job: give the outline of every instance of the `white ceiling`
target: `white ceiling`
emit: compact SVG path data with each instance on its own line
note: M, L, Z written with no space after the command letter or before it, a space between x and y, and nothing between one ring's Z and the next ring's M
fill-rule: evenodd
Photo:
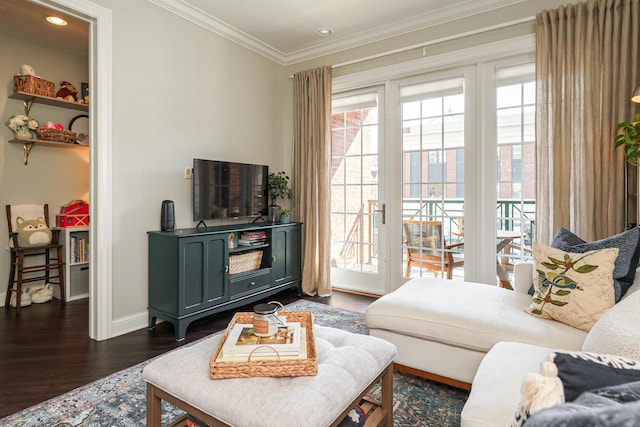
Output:
M287 64L350 48L502 7L525 0L286 0L146 0L196 23L280 63ZM42 19L47 13L47 9L25 0L0 0L0 33L12 35L17 38L39 40L55 40L57 45L69 50L86 50L88 43L88 26L81 21L71 19L70 25L62 29L52 27ZM319 37L316 31L321 28L329 28L334 32L328 37Z

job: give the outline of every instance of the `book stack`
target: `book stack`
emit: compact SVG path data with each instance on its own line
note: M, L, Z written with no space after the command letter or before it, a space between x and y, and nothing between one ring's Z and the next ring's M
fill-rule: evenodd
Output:
M266 232L262 231L253 231L251 232L243 232L238 240L238 244L242 246L252 246L261 245L265 243L266 237Z
M75 236L72 236L70 240L70 256L71 262L78 263L83 263L89 261L89 243L87 238Z
M289 359L306 358L306 339L304 329L299 322L283 322L278 328L277 333L270 337L259 337L253 334L253 324L234 324L225 341L222 346L219 360L224 361L232 361L237 360L246 361L250 355L252 360L261 359L279 359L284 358Z

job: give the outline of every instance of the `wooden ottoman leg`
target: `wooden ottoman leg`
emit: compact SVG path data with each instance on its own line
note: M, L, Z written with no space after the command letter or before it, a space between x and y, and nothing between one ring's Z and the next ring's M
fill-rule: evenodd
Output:
M382 409L385 414L385 421L384 425L391 427L393 426L393 362L386 368L382 378L381 393L381 403Z
M151 384L147 382L147 427L161 427L161 399L155 393L155 387Z

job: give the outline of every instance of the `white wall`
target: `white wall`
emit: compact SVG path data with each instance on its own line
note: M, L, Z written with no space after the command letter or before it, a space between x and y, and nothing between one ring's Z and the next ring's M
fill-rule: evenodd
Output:
M96 1L112 11L113 15L113 172L113 204L110 208L113 216L113 313L114 323L135 317L146 322L147 292L147 231L160 229L160 207L163 199L174 200L176 213L176 228L194 227L192 219L191 181L183 179L185 167L191 165L194 157L270 164L274 167L282 167L283 148L278 136L277 112L281 99L277 81L281 67L254 53L145 1L113 0Z
M10 262L8 246L8 231L4 206L8 204L31 203L49 203L50 223L55 224L55 214L59 212L60 206L74 199L88 200L89 182L89 151L85 149L62 149L38 146L33 146L26 167L23 162L23 149L21 144L10 144L6 141L13 139L14 134L5 124L11 116L24 113L23 101L6 98L13 92L13 76L19 73L21 64L30 64L41 77L55 83L58 90L60 80L71 81L80 91L80 82L88 82L88 66L87 57L74 55L59 51L54 47L37 45L0 34L0 50L2 57L0 64L0 79L3 83L0 88L0 204L2 211L0 218L0 232L2 236L0 254L0 293L3 305ZM35 104L31 108L30 116L42 123L48 120L62 124L67 128L71 119L83 112Z

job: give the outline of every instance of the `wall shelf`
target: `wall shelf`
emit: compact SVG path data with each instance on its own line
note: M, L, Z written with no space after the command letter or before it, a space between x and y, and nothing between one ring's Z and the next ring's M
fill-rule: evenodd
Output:
M11 99L15 99L25 101L25 103L36 103L70 109L79 111L88 112L89 110L89 105L76 103L54 98L42 96L24 92L15 92L8 97ZM28 107L25 105L26 109ZM28 108L30 109L30 104Z
M8 141L8 143L17 144L21 144L23 147L24 155L23 157L24 161L24 165L28 165L28 159L31 148L35 145L52 147L57 148L83 149L87 149L90 147L77 144L63 143L56 142L50 141L36 140L12 139Z
M29 116L32 105L35 103L85 112L89 112L89 105L76 103L54 98L19 91L7 96L11 99L22 100L24 107L24 115ZM28 165L28 158L31 150L34 145L46 146L60 148L87 148L89 147L77 144L61 143L50 141L36 140L12 139L8 143L23 144L23 157L24 165Z

